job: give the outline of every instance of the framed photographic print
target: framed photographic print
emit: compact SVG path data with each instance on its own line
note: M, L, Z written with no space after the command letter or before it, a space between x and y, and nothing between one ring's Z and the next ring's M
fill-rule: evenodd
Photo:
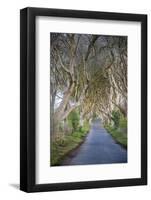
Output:
M147 16L140 14L132 14L68 10L40 8L26 8L21 10L20 15L20 119L20 189L27 192L33 192L78 189L141 185L147 184Z

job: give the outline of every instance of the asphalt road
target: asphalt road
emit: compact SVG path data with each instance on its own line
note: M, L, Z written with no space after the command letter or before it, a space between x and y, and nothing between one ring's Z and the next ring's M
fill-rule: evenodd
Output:
M127 151L120 145L116 143L109 133L107 133L106 129L101 125L100 120L96 120L92 123L90 131L87 136L85 140L77 149L73 151L66 157L62 163L62 165L75 165L94 164L102 164L121 163L126 163L127 161Z

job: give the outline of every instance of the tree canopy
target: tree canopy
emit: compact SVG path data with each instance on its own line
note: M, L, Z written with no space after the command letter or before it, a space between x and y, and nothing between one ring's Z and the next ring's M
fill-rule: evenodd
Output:
M113 110L119 110L126 118L127 114L127 36L112 36L100 35L82 34L60 33L51 33L50 38L50 85L51 107L54 117L54 122L58 123L66 119L72 111L78 108L80 111L80 115L81 119L89 119L93 118L94 114L100 117L103 122L112 120L112 116L111 114Z

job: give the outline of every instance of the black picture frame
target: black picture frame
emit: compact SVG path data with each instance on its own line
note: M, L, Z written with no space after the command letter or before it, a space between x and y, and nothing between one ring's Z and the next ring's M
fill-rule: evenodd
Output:
M103 12L68 10L59 9L37 8L28 7L21 10L20 13L20 190L27 192L40 192L49 191L81 189L115 187L127 186L140 185L147 185L147 15L139 14L131 14L119 13ZM136 22L141 22L141 156L141 178L110 180L89 181L81 182L60 183L40 184L36 184L35 180L36 178L36 169L35 156L36 152L35 147L36 143L35 142L36 133L35 124L35 110L36 112L35 104L36 100L35 87L36 87L35 82L36 77L35 74L36 69L35 60L35 20L37 16L45 16L64 17L73 18L96 19L125 21Z

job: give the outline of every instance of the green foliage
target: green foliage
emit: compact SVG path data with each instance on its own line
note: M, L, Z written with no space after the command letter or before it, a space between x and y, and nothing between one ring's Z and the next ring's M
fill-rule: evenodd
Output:
M115 140L119 143L126 148L127 148L127 134L124 134L119 131L111 126L109 125L105 127Z
M68 119L69 125L73 128L73 132L74 131L78 130L79 126L79 119L80 121L79 113L75 110L73 111L69 114Z
M114 127L117 128L119 127L120 113L119 111L112 111L112 119L114 123Z
M123 128L127 127L127 118L123 117L121 117L119 121L119 125L122 129Z
M127 148L127 118L124 117L120 111L112 111L112 119L114 123L115 124L106 124L105 127L115 140L126 148Z
M85 137L87 134L89 130L89 126L88 122L84 122L84 126L83 127L79 127L79 130L75 131L71 134L70 135L68 134L63 137L64 138L59 138L51 143L51 165L53 166L60 165L63 159L70 151L74 149L83 142Z
M84 121L84 123L82 127L79 127L79 131L82 133L88 132L90 127L89 122L88 121Z

